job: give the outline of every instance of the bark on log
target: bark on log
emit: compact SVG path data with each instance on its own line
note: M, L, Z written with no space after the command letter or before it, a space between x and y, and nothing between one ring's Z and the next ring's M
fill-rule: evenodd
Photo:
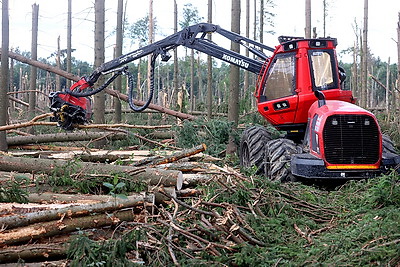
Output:
M38 122L39 120L52 116L52 113L44 113L33 118L29 121L24 122L15 124L5 125L4 125L0 127L0 131L2 131L20 128L27 127L35 125L55 125L58 123L52 122Z
M127 135L123 133L98 132L92 132L80 131L78 132L64 132L53 134L47 134L27 136L21 136L7 137L7 142L9 146L16 145L34 144L43 143L59 142L74 141L85 141L92 140L104 137L116 140L126 139Z
M9 51L9 57L19 61L48 71L54 73L71 80L76 81L80 80L80 77L67 72L60 69L41 62L24 57L16 53ZM192 120L196 118L192 115L183 113L168 109L164 107L150 103L149 108L163 113L177 117L181 119L185 119ZM128 96L117 91L107 88L106 87L105 92L124 101L128 102ZM133 103L138 106L141 106L145 104L145 101L133 100ZM1 49L0 52L1 55Z
M147 160L149 161L144 160L144 161L133 164L135 166L140 166L147 165L154 166L169 163L174 162L186 157L189 157L202 152L206 150L206 144L202 144L191 149L187 149L173 153L172 155L161 158L151 159Z
M0 233L0 247L13 244L22 243L47 237L64 234L76 231L78 229L98 228L110 225L114 225L122 221L134 221L134 213L130 210L126 211L116 212L111 216L108 214L103 214L73 218L65 218L61 221L53 221L42 223L37 223L29 226L17 228L9 231L4 231Z
M142 205L146 202L154 205L154 195L135 194L127 196L128 199L116 198L108 196L101 202L86 204L74 204L57 208L48 208L48 209L31 212L26 212L22 214L17 214L10 216L0 217L0 224L9 229L20 227L35 223L61 219L65 216L65 217L69 218L81 216L86 216L92 213L101 213L113 211L125 208L133 207Z
M128 166L124 166L96 163L82 162L72 163L68 161L33 158L24 158L23 161L19 158L0 155L0 171L9 171L36 173L43 173L51 175L59 175L57 176L70 175L76 173L80 175L91 174L105 174L109 175L120 174L125 174L128 178L139 182L143 182L152 185L162 185L171 187L175 186L177 190L181 189L183 180L182 176L182 172L178 171L153 168L139 168Z
M116 151L100 150L92 151L88 152L80 150L81 151L72 151L64 153L53 153L49 155L48 154L48 158L55 159L59 159L68 160L83 156L84 160L86 156L89 157L93 156L95 157L97 156L102 157L102 155L112 155L111 157L117 156L122 160L129 159L129 161L138 161L148 157L153 154L150 151L146 150L132 150Z
M13 262L15 263L22 259L23 260L28 262L30 261L34 261L36 262L40 260L45 261L50 259L59 258L65 258L67 253L68 244L64 243L65 244L33 244L20 246L16 247L14 246L3 249L0 252L0 263L9 263Z
M210 174L183 174L183 185L186 187L194 187L200 184L206 183L211 181L214 177L214 175Z
M178 191L176 191L176 195L180 198L195 197L197 197L204 194L201 190L197 189L189 188L185 189L182 189Z
M153 190L154 194L155 202L157 205L160 204L165 204L170 203L171 199L170 198L165 196L165 194L160 193L160 191L165 192L172 196L176 197L177 196L175 188L171 187L159 187L161 188L156 188Z
M107 202L115 198L109 195L102 195L80 194L64 194L58 193L46 192L44 193L33 193L29 194L27 198L30 203L50 204L54 203L58 204L61 203L65 204L66 203L71 203L92 204L104 202Z
M211 172L209 171L216 172L220 172L221 167L219 167L216 165L212 163L198 162L193 162L189 161L191 162L175 162L157 165L159 166L156 167L171 170L178 170L184 172Z
M140 129L169 129L173 126L171 125L134 125L122 123L117 123L119 124L94 124L82 125L78 125L77 128L81 129L85 129L98 128L102 129L107 128L105 129L117 128L121 128Z
M12 145L14 146L9 146L9 149L27 150L52 151L85 151L88 149L84 147L59 146L47 145ZM97 151L98 149L91 148L90 151Z

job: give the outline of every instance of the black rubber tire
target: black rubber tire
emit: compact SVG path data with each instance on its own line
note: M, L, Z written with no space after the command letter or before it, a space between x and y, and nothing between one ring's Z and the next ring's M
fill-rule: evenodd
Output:
M268 148L267 151L268 151L266 159L266 173L268 178L274 181L285 182L294 182L297 180L295 176L292 175L290 163L292 154L301 153L300 147L295 144L292 140L283 138L272 140L267 143Z
M383 153L389 153L398 154L398 153L395 148L395 146L393 142L390 137L391 136L386 135L382 135L382 145Z
M242 167L249 168L254 166L258 167L257 168L256 174L265 175L265 158L266 154L267 142L271 140L271 136L267 129L263 127L259 126L253 126L246 129L242 134L240 145L240 151L239 155L240 159L240 164Z

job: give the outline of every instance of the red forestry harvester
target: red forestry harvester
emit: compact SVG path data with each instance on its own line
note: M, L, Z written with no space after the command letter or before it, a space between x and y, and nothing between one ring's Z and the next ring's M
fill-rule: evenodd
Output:
M90 102L87 97L97 93L104 89L119 75L127 75L129 87L128 103L134 111L144 111L152 100L154 84L154 67L156 58L160 55L163 62L170 59L168 51L180 46L194 49L257 74L258 78L255 95L257 99L258 111L272 126L287 133L285 138L273 139L266 128L258 126L250 127L243 132L240 144L240 164L245 167L256 167L258 173L274 180L285 181L294 181L297 177L315 179L347 179L370 178L394 168L400 164L400 156L396 154L394 146L390 139L382 134L376 118L372 113L357 106L351 92L343 89L345 74L344 70L338 66L335 49L338 41L334 38L307 39L283 36L279 37L279 45L273 48L208 23L194 25L154 43L117 58L101 65L89 77L84 77L64 92L55 92L50 94L51 106L55 119L63 129L72 130L74 125L87 122L91 113ZM150 94L143 106L136 106L133 99L135 98L134 79L125 65L135 60L151 54L151 83ZM216 33L247 48L256 58L246 56L224 48L205 38L208 33ZM92 87L100 76L114 73L100 88ZM272 52L272 56L264 55L264 50Z

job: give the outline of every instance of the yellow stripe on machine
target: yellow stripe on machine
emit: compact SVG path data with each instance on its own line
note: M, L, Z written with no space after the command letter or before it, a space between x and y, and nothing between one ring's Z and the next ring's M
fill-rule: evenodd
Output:
M379 167L375 165L331 165L326 167L328 168L326 169L335 170L341 170L346 169L350 170L355 169L378 169Z

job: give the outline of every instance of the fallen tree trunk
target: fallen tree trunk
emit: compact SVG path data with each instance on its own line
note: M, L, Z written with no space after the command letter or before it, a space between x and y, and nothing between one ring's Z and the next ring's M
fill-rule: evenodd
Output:
M37 121L51 116L52 116L52 113L45 113L32 118L32 120L20 123L7 125L0 126L0 131L2 131L20 128L27 127L35 125L55 125L58 123L52 122L39 122Z
M69 218L81 216L87 216L93 213L101 213L113 211L125 208L134 207L144 205L145 202L152 204L154 204L154 195L134 194L136 195L130 195L125 199L108 196L105 196L104 201L88 204L70 204L67 206L62 206L58 208L46 208L48 209L32 212L25 212L22 214L0 217L0 225L2 225L8 229L20 227L35 223L48 221L61 219L65 217Z
M67 72L60 69L44 63L34 60L25 57L14 52L9 51L8 55L9 57L19 61L48 71L54 73L71 80L76 81L80 80L80 77ZM192 115L183 113L171 110L161 106L153 104L149 104L149 108L163 113L177 117L181 119L185 119L192 120L196 118ZM119 92L118 91L106 88L104 91L109 94L122 100L128 102L128 96ZM133 100L133 103L138 106L143 106L146 102L138 100ZM1 49L0 52L1 55Z
M54 134L46 134L27 136L19 136L7 137L7 142L9 146L16 145L34 144L43 143L59 142L74 141L85 141L97 139L102 138L108 138L112 139L117 140L125 139L128 135L124 133L100 132L92 132L80 131L78 132L62 132Z
M202 152L206 150L206 146L204 143L193 148L175 152L171 155L167 156L161 158L157 156L152 158L145 159L135 163L131 165L135 166L143 166L147 165L154 166L173 162L177 161L183 158L189 157Z
M14 145L7 148L11 149L28 150L37 150L42 151L46 150L47 151L85 151L88 149L84 147L59 146L49 145ZM91 148L90 151L96 151L99 149L95 149Z
M97 163L83 162L76 162L57 160L34 158L25 158L22 160L19 158L0 155L0 171L13 171L27 173L44 173L50 175L63 176L77 174L78 177L84 176L88 174L107 175L107 176L117 174L122 175L137 182L142 182L151 185L162 185L171 187L175 186L177 190L181 190L183 179L182 172L178 171L153 168L138 168L130 166L123 166Z
M9 245L26 242L52 236L64 234L76 231L78 229L98 228L110 225L114 225L122 221L134 221L134 213L130 210L125 211L117 212L111 215L109 214L103 214L72 218L64 218L63 220L53 221L42 223L38 223L28 226L4 231L0 233L0 247L4 247L5 245Z
M19 260L23 260L28 262L33 261L37 262L39 260L47 261L47 260L55 258L65 258L67 253L68 244L64 243L65 244L31 244L22 246L14 247L14 246L6 248L0 250L0 262L3 263L18 262Z

